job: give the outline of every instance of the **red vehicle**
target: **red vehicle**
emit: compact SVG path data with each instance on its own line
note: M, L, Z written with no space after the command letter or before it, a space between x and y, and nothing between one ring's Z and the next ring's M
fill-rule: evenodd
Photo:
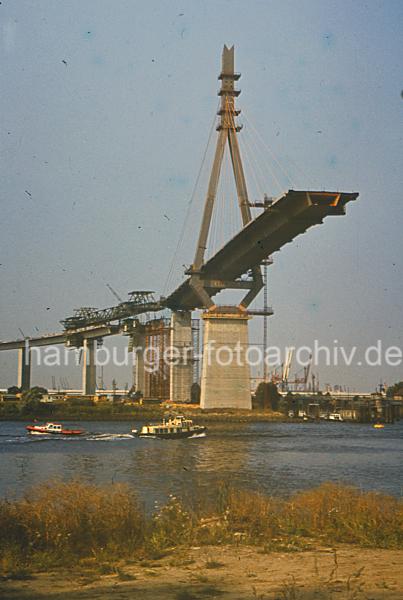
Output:
M30 425L26 426L26 429L29 434L38 435L50 435L48 434L57 435L81 435L85 433L85 431L80 429L70 429L64 428L62 424L48 422L43 425Z

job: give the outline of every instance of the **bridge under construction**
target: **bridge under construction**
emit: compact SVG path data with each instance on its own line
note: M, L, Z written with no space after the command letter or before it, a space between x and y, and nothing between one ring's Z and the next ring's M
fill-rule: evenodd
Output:
M124 335L129 338L129 346L135 354L134 387L147 397L176 402L189 402L192 383L199 379L200 371L195 365L194 347L200 343L198 321L192 318L192 310L202 310L203 342L200 387L202 408L251 408L250 375L247 361L235 361L222 367L215 359L205 360L207 349L213 344L239 345L244 356L248 346L248 321L255 316L266 318L274 312L266 304L262 310L249 307L264 286L266 265L271 261L271 256L311 227L323 223L324 217L344 215L346 204L358 197L357 193L291 189L275 198L264 197L259 203L250 202L238 137L242 128L238 123L239 110L234 102L241 92L234 87L241 76L234 70L234 47L223 47L221 71L219 75L220 87L216 145L193 262L185 271L186 279L167 296L156 297L151 291L131 291L128 299L106 309L81 308L61 321L64 330L40 336L0 342L0 351L18 350L18 387L29 390L31 378L31 348L62 344L71 348L82 348L82 393L94 396L96 389L96 346L107 336ZM229 152L242 226L240 230L208 259L206 253L225 149ZM176 348L175 361L160 361L151 373L144 366L144 352L158 347L160 358L167 347ZM239 302L230 306L217 304L216 295L225 290L238 291L242 296ZM252 208L260 208L260 214L252 216ZM167 309L171 316L166 318ZM153 312L156 318L149 318Z

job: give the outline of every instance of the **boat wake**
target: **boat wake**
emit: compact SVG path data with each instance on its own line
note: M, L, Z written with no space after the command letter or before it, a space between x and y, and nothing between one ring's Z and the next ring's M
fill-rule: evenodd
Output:
M48 442L58 440L73 440L74 438L70 436L66 436L60 435L57 436L49 434L51 435L29 435L10 437L4 441L4 443L21 444L27 444Z
M201 432L203 433L196 433L192 435L191 436L178 438L181 441L185 441L187 440L206 437L206 432ZM156 440L163 439L156 435L149 435L141 436L143 435L135 436L134 435L131 437L137 437L140 439L147 439ZM172 442L172 439L167 440Z
M128 433L127 434L101 433L95 434L97 433L94 434L85 436L86 441L110 441L123 440L132 439L136 436L135 435Z

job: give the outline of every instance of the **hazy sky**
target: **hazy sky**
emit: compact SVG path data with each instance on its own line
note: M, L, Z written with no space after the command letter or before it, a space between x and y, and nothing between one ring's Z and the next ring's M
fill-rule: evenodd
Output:
M200 165L216 107L222 44L236 44L236 69L241 72L239 105L245 112L243 138L253 140L249 120L294 178L295 187L359 191L359 200L348 206L346 217L329 219L279 252L270 271L270 302L276 311L270 322L270 343L278 345L339 342L364 348L380 339L383 345L403 347L402 88L402 1L165 1L3 1L0 6L1 32L1 127L0 340L19 338L19 327L28 335L59 330L59 321L79 306L107 306L115 302L105 285L107 281L123 296L132 289L152 289L161 294ZM403 368L320 368L321 382L340 383L355 389L373 389L381 377L391 383L403 377ZM16 353L0 353L0 388L16 382ZM179 276L184 262L191 263L198 219L189 219L190 248L177 259L175 273ZM68 375L72 385L79 385L80 370L53 373L49 370L34 373L34 382L50 385L51 375ZM130 380L128 372L107 371L107 384L114 374L121 385ZM261 341L261 322L255 319L251 327L251 341ZM193 207L200 208L207 179L203 177ZM267 193L278 194L275 185Z

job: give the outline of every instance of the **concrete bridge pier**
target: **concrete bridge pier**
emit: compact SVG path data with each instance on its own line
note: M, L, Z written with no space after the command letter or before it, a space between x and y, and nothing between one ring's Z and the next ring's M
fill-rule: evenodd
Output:
M193 347L192 334L191 311L179 311L177 312L172 312L171 321L171 337L170 344L172 351L172 359L170 365L170 401L177 403L189 403L191 400L191 390L193 374Z
M247 361L248 339L248 322L250 318L246 311L235 307L215 307L214 309L206 312L202 315L204 322L202 374L201 379L201 393L200 404L202 409L222 408L251 409L250 368Z
M133 381L136 392L142 392L144 395L145 387L145 381L144 358L144 353L146 345L144 332L138 332L134 334L132 340L134 356Z
M96 389L96 376L95 353L95 349L96 339L83 339L83 351L82 382L82 395L95 395Z
M17 385L22 391L26 391L30 389L31 379L31 355L30 348L26 346L18 349L18 374Z

